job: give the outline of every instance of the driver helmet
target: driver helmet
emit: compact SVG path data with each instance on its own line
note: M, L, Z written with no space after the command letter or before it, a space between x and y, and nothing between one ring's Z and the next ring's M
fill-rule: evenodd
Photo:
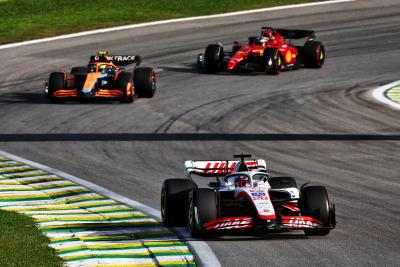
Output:
M266 38L267 39L271 39L271 40L275 39L274 32L275 31L271 28L266 28L262 33L262 37Z
M235 183L235 187L250 187L250 178L246 175L240 175L236 178Z
M98 67L98 71L101 72L105 72L106 70L106 65L101 65Z

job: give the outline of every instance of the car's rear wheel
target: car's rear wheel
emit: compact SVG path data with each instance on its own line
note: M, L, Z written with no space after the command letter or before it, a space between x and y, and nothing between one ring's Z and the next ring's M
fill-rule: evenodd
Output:
M204 54L204 69L206 73L215 73L220 70L222 66L223 57L224 51L223 53L223 48L221 45L217 44L211 44L207 46L207 47Z
M119 74L117 80L117 87L122 91L123 95L121 100L119 101L122 103L132 103L134 100L134 95L133 86L132 82L133 74L128 72L123 72Z
M326 188L322 186L307 186L302 189L302 202L303 204L302 215L311 217L316 219L322 222L322 228L312 228L304 230L305 234L309 236L323 236L328 235L334 219L334 212L333 205L331 205Z
M278 49L272 48L265 48L263 55L263 58L265 69L266 74L274 75L278 75L280 72L282 68L283 63L283 59Z
M303 63L305 67L310 68L321 68L324 64L325 58L325 56L326 58L324 45L320 42L316 41L308 41L304 46L301 53L301 58Z
M156 89L156 76L155 72L152 68L145 67L141 68L135 68L134 79L135 92L138 96L139 97L150 98L154 96Z
M166 179L163 184L161 194L161 213L163 222L166 226L171 227L182 226L186 226L187 224L189 205L189 193L197 186L192 180L188 179Z
M51 102L55 103L59 103L63 102L63 101L55 96L54 95L55 92L59 90L61 90L65 88L65 81L66 83L65 77L65 73L61 72L54 72L50 74L48 86L48 97Z
M198 188L193 190L190 194L189 198L188 227L190 233L192 237L206 237L207 233L204 228L204 224L213 220L217 219L218 214L217 209L217 197L216 193L213 189L205 188Z

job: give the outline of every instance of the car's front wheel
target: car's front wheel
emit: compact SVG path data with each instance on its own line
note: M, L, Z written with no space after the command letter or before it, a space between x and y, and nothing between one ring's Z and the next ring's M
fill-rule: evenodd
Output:
M118 88L122 91L123 95L121 100L119 101L122 103L132 103L134 100L134 94L132 81L132 77L133 77L132 73L127 72L123 72L119 74L117 80L117 84Z
M206 237L207 233L204 227L206 223L211 221L217 219L217 198L216 193L214 190L207 188L199 188L193 190L190 194L189 201L188 224L188 228L190 233L192 237Z
M330 227L332 227L335 222L334 221L335 212L333 206L330 202L326 188L322 186L307 186L302 189L302 200L303 204L302 215L309 216L318 220L322 223L322 228L310 228L304 230L305 234L309 236L323 236L328 235L330 231Z

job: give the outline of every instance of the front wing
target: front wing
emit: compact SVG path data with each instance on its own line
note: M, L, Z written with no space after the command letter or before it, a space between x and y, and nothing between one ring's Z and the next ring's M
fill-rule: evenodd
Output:
M266 221L255 219L251 217L231 217L221 218L211 221L207 223L203 226L206 231L221 230L244 229L259 228L263 228L266 230L293 229L301 230L305 229L314 228L328 228L324 227L322 222L314 218L307 216L281 216L280 220L272 221Z

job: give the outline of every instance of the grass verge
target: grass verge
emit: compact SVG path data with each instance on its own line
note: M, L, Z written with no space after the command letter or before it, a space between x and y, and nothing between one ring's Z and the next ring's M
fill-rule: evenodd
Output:
M44 267L51 266L62 266L62 261L56 254L55 250L49 247L48 248L49 240L35 226L34 220L27 216L13 212L0 210L0 266L40 266Z
M241 10L317 1L317 0L197 0L128 0L110 1L98 0L86 1L56 0L0 0L0 12L1 16L0 31L0 43L7 43L25 40L34 39L81 31L149 21L213 14Z

